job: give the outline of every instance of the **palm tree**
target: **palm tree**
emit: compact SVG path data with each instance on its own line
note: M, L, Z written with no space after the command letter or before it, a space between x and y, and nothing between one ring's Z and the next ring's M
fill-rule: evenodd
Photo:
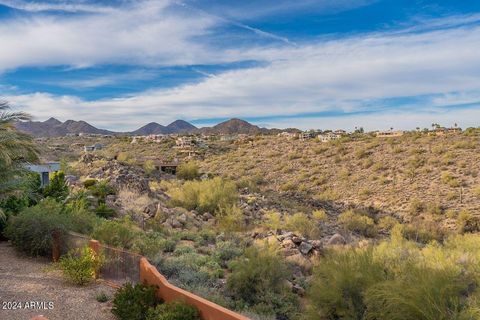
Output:
M0 104L0 170L19 163L26 162L33 162L38 160L38 152L31 136L20 132L15 128L14 124L16 121L29 120L30 116L23 112L12 112L8 111L10 108L9 103L1 101Z
M14 125L16 121L28 120L32 117L23 112L10 112L10 106L7 102L1 101L0 104L0 194L4 195L9 190L14 188L16 177L23 169L24 164L38 161L38 151L32 137L17 130Z

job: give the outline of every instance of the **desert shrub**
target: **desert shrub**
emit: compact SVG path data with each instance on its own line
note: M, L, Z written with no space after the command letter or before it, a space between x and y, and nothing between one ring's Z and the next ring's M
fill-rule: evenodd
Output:
M88 179L84 180L83 184L84 188L88 189L89 188L93 186L97 183L97 180L95 179Z
M154 308L150 308L147 314L146 320L201 320L198 310L194 307L180 301L175 301L173 302L169 302L158 305Z
M325 210L321 209L319 210L314 210L312 213L313 218L318 222L325 222L328 218L328 217Z
M156 232L152 232L150 233L142 233L137 235L132 246L131 250L137 252L150 258L154 258L157 254L168 252L174 252L176 245L176 241L170 238L166 238L163 234Z
M457 230L462 233L469 232L476 232L480 231L480 217L472 215L470 212L464 210L459 213L459 214L457 218Z
M108 195L112 195L115 194L115 189L109 185L107 181L103 180L98 182L92 186L88 188L92 194L94 196L98 198L100 203L105 203L106 198Z
M352 249L347 251L332 252L322 259L314 271L313 279L309 291L310 302L307 319L317 320L318 319L353 319L362 320L367 310L366 304L364 300L364 295L367 289L380 282L386 280L387 276L384 265L374 259L374 250Z
M473 189L473 192L474 196L477 196L475 197L480 198L480 186L476 187Z
M50 183L44 187L43 192L44 197L50 197L55 199L59 201L63 201L68 196L69 192L68 187L65 182L65 174L61 171L57 171L59 172L54 173L50 179Z
M282 221L282 214L276 211L271 210L266 212L265 212L264 216L265 220L264 225L265 226L269 229L274 230L280 230L283 224Z
M180 206L185 208L188 210L196 210L203 213L206 212L216 213L221 208L232 207L238 200L238 193L234 182L222 179L218 177L213 179L202 181L187 181L179 188L169 190L172 205Z
M285 228L292 231L299 233L304 236L311 238L319 237L320 231L315 223L312 223L311 219L307 215L303 213L299 212L294 214L290 216L285 216Z
M425 210L426 213L434 215L440 215L443 213L444 209L442 205L438 203L427 203Z
M73 283L79 285L83 285L91 281L95 278L95 275L103 264L103 257L98 255L89 247L85 246L84 248L71 251L60 258L59 263L61 269L62 269L64 277Z
M70 222L70 230L78 233L90 235L92 232L95 226L101 222L101 219L94 213L89 209L89 204L86 197L86 193L82 192L78 192L70 196L68 200L65 204L64 210L67 215Z
M103 292L98 293L96 296L96 300L101 303L107 302L109 299L108 295L106 293L102 291Z
M246 227L243 212L238 206L234 205L226 208L219 208L216 215L217 217L218 225L222 231L230 233L235 232L243 231Z
M191 289L200 286L213 286L215 282L218 278L223 276L223 270L215 258L210 256L199 254L193 249L181 249L177 251L177 256L165 258L158 256L155 263L160 272L178 285L186 289Z
M364 200L369 198L368 197L372 194L372 191L368 188L363 188L358 191L358 193L359 197Z
M51 255L52 245L52 232L57 231L60 235L65 233L69 228L68 216L62 213L62 205L53 199L45 199L37 205L24 209L21 213L16 216L12 216L8 221L5 230L5 234L11 241L14 246L28 254L35 256L41 255L46 256Z
M428 220L419 220L409 224L404 225L403 232L406 239L425 244L435 240L439 241L443 239L445 235L444 230L439 227L434 221Z
M443 183L448 185L452 187L456 187L460 186L460 182L449 172L445 171L446 172L442 172L441 176L441 180Z
M129 189L128 188L124 188L118 191L117 199L120 203L124 210L130 213L139 213L148 205L152 203L152 201L147 194L143 193L139 193L138 191Z
M439 320L462 319L473 319L478 317L480 314L477 310L475 317L464 317L469 310L463 310L468 304L463 295L470 291L471 280L467 277L461 277L454 268L434 269L427 267L413 266L409 268L408 273L393 280L383 282L373 286L365 293L368 307L368 315L365 319L382 319L397 320L412 319L425 320L434 319Z
M132 154L131 154L127 152L119 152L116 158L119 162L123 162L125 163L132 164L135 160Z
M386 216L381 218L380 218L378 223L378 227L381 229L389 231L390 230L396 225L399 223L398 220L390 216Z
M94 211L97 216L104 218L111 218L115 216L116 216L116 214L115 210L111 208L104 203L100 203Z
M227 262L238 257L242 255L244 250L237 244L234 243L230 241L225 241L223 242L219 242L217 243L215 248L214 255L217 260L222 267L227 267Z
M415 216L421 213L425 210L426 206L423 202L417 199L413 199L410 204L410 206L409 213L414 216Z
M290 317L294 315L298 303L288 288L285 284L289 274L289 270L284 258L280 255L277 249L273 247L266 246L261 248L255 247L250 247L245 250L245 254L231 263L232 272L227 279L227 285L228 291L234 298L244 302L246 306L253 307L257 312L265 314L275 314L279 317Z
M149 175L153 173L156 169L156 167L154 161L150 160L148 160L143 164L143 168L146 174Z
M335 190L328 188L326 188L322 193L318 194L315 198L316 200L325 201L333 201L338 200L340 196L339 195Z
M115 293L113 304L112 313L120 320L145 320L149 309L155 307L157 303L155 295L156 291L156 287L142 284L138 284L134 285L127 283Z
M330 251L315 268L312 283L308 293L310 304L307 319L323 319L396 320L413 319L418 320L477 319L480 315L476 299L477 295L476 290L480 276L478 265L480 249L480 237L476 235L454 236L446 239L443 246L435 242L426 246L405 240L402 236L402 226L396 226L392 232L392 238L377 245L359 249L351 249L339 251Z
M371 237L375 236L377 232L375 223L373 219L362 213L355 212L354 210L348 210L339 215L338 220L339 224L343 225L347 229L351 231L359 233L367 237Z
M140 231L136 225L129 219L126 218L122 220L110 221L106 221L96 226L93 232L93 238L94 238L101 242L109 245L128 249L132 247L134 240L138 235Z
M194 162L186 162L188 163L183 163L178 166L177 168L177 172L176 174L178 178L188 180L192 180L197 179L200 175L199 169L198 165Z

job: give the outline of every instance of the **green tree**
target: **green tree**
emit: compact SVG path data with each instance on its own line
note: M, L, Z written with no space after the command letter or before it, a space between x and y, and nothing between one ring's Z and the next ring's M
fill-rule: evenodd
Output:
M0 102L0 198L7 197L12 193L18 190L18 186L22 181L21 176L25 171L24 164L38 162L38 151L31 136L21 132L15 128L15 123L19 121L29 120L30 116L23 112L10 112L10 105L6 102Z
M55 199L61 201L65 200L69 193L68 187L65 182L65 174L61 171L57 171L59 172L54 173L50 179L50 183L48 185L44 187L43 194L46 197L50 197Z

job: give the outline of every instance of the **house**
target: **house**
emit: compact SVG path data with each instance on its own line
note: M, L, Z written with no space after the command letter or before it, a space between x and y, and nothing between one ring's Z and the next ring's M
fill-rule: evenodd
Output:
M457 134L462 132L462 129L459 127L451 127L453 128L448 128L447 131L449 134Z
M221 135L220 136L220 141L233 141L237 139L237 135L235 134L223 134Z
M399 137L404 135L404 131L396 131L391 130L387 131L380 131L376 132L376 137L382 138L395 137Z
M295 132L290 132L284 131L286 132L282 132L277 135L277 136L286 138L288 140L292 140L298 137L298 134Z
M180 137L176 139L176 146L179 148L192 148L196 146L195 143L194 139L191 138L193 137Z
M311 139L315 138L316 134L315 131L311 130L307 131L305 131L300 133L299 138L302 141Z
M342 135L347 135L347 132L346 131L342 129L338 129L337 131L336 129L333 133L337 135L344 136Z
M328 142L340 139L341 137L342 136L333 132L328 132L322 134L317 137L322 143Z
M48 162L50 163L40 164L34 164L28 165L25 167L29 170L40 174L41 184L42 187L48 185L50 180L50 178L49 174L52 172L56 172L60 170L60 163L58 162Z
M91 152L101 150L105 147L104 145L99 143L95 143L94 145L88 146L84 146L84 151L87 152Z

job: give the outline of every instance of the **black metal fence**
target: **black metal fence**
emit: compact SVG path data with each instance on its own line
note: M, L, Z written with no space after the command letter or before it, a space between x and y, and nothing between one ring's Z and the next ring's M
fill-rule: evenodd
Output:
M105 280L121 285L128 282L133 283L140 283L140 263L141 255L117 248L111 247L106 245L100 244L100 252L106 261L100 271L100 277Z
M141 255L131 252L99 243L99 253L104 257L104 263L99 273L99 278L121 285L128 282L136 284L140 282L140 263ZM74 249L79 249L89 245L91 240L88 236L72 232L69 232L60 239L60 254L62 255Z

